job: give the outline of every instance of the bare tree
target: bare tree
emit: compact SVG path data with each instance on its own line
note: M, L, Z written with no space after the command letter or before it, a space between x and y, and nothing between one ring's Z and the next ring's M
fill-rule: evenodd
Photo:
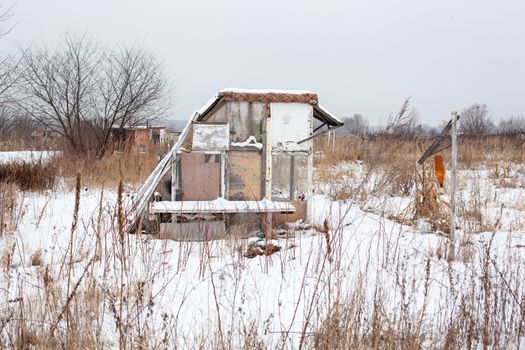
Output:
M512 116L510 117L501 119L498 126L499 132L506 134L516 134L525 133L525 118L522 116Z
M348 133L358 135L363 135L367 133L369 129L369 125L368 120L364 118L361 114L356 113L350 118L346 118L344 121L345 128Z
M29 115L48 129L61 135L68 141L72 150L77 153L87 153L90 147L86 144L85 126L91 114L90 105L95 86L98 61L96 54L96 47L91 40L84 38L78 40L68 36L63 45L53 53L44 48L23 50L21 76L23 83L21 87L25 98L23 106Z
M492 131L494 127L492 122L486 105L484 104L474 104L462 111L461 115L460 124L460 130L464 135L471 136L487 135Z
M99 157L104 155L110 142L111 130L116 127L121 128L132 126L151 120L167 109L167 85L162 74L161 66L152 55L137 47L121 48L104 54L90 38L66 36L64 43L60 48L52 52L45 48L23 50L22 59L22 89L25 99L24 105L28 114L47 128L61 135L67 140L72 151L79 154L90 153Z
M0 138L5 138L10 132L13 126L13 119L11 102L8 93L16 81L17 75L13 73L16 72L16 61L14 57L7 55L9 56L0 57ZM8 34L14 27L14 25L9 25L8 23L12 16L12 11L14 4L6 8L3 4L0 4L0 38L1 38Z
M16 4L10 4L12 5L6 7L5 4L0 4L0 38L8 34L15 26L15 24L10 24L8 23L12 17L13 16L13 12L12 11L15 5Z
M98 86L97 96L99 100L95 105L97 123L95 125L103 132L98 139L99 143L99 156L103 156L109 142L111 131L114 128L122 129L127 126L143 124L166 112L169 102L167 98L167 85L163 75L161 67L153 55L138 47L122 47L112 52L103 59L101 75Z

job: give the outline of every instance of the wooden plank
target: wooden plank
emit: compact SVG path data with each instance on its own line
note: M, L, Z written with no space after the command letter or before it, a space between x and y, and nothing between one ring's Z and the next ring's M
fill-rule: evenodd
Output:
M220 155L207 155L203 153L182 153L181 156L182 201L204 201L216 199L220 196Z
M150 209L150 213L167 213L186 214L195 213L199 214L214 213L257 213L280 212L292 213L296 211L295 207L289 202L284 202L270 201L265 199L258 201L231 201L220 198L210 201L163 201L151 203Z
M460 238L456 233L455 227L456 225L456 189L457 167L457 112L452 112L451 129L451 185L450 194L451 198L450 207L450 247L449 252L448 261L454 261L459 248Z
M258 200L262 199L261 190L262 177L261 170L262 161L260 152L243 151L231 151L229 154L229 165L228 169L229 173L229 196L230 200Z
M279 227L288 222L292 223L298 221L296 220L300 220L307 221L307 201L293 201L291 202L295 209L294 213L272 213L273 227Z

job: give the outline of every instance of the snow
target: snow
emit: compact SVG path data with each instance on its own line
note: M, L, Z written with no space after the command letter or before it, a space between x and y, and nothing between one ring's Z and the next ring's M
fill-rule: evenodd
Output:
M44 162L47 161L55 155L57 154L57 152L51 151L4 151L0 153L0 164L4 164L16 162L36 163L42 161Z
M238 147L254 147L260 150L261 150L263 146L262 143L258 143L255 137L256 136L250 135L246 141L242 142L233 142L232 141L231 146Z
M53 322L58 317L42 306L43 317L35 313L48 297L42 277L45 273L53 277L53 296L60 310L67 295L55 291L67 290L67 274L64 270L69 260L68 247L74 246L71 281L77 282L93 257L93 262L89 272L90 283L81 284L79 288L89 297L91 285L99 286L100 290L113 292L93 316L101 326L98 336L106 348L118 348L118 334L110 306L125 307L124 314L152 332L151 339L163 339L166 327L176 334L169 340L168 348L212 348L219 322L231 348L242 348L245 328L253 324L265 348L299 348L302 331L313 332L327 314L337 294L342 302L360 299L363 314L370 320L373 306L379 300L382 311L392 320L400 320L405 313L421 320L428 342L427 347L435 348L441 345L432 342L432 337L446 334L449 320L457 316L464 302L469 303L473 319L481 321L480 311L484 304L476 297L487 277L492 284L504 286L500 273L514 284L524 279L525 249L519 248L525 243L524 168L517 166L512 168L509 177L514 185L491 178L491 171L484 169L460 171L460 207L479 200L482 218L480 230L468 235L473 257L449 263L440 255L447 242L446 237L388 220L386 213L405 211L411 196L385 198L373 195L362 201L355 197L339 201L330 198L334 187L353 186L365 178L367 187L372 191L375 180L360 163L345 163L332 170L348 175L338 183L318 182L313 202L314 224L322 228L325 220L329 227L330 254L326 236L312 229L289 233L289 237L271 240L282 249L277 254L249 259L242 257L247 245L257 240L198 242L161 241L144 235L127 235L122 249L116 229L116 191L82 190L78 225L75 231L71 231L75 196L68 188L55 193L25 193L20 195L17 208L18 226L15 232L0 237L1 257L11 256L12 263L0 275L0 314L6 315L20 307L11 301L20 298L33 301L34 315ZM498 289L499 302L506 301L506 317L520 314L520 309L505 287ZM475 226L477 218L460 217L460 234L466 234L468 227ZM488 251L491 267L486 278L481 266ZM42 255L42 265L32 266L31 259L39 251ZM523 296L523 284L512 287L519 301ZM122 287L127 294L126 302L120 302L116 296ZM141 310L139 296L152 301ZM137 336L135 328L130 327L129 336ZM222 199L216 203L227 207L231 206ZM139 294L136 286L144 286ZM130 197L125 193L126 205Z
M230 92L233 93L241 93L264 94L274 93L278 94L287 94L298 95L311 94L315 94L314 92L305 90L295 90L273 89L252 89L232 88L226 88L222 90L219 92L226 93Z
M217 198L216 200L208 201L161 201L152 203L151 208L151 212L156 213L224 213L247 212L295 212L295 209L291 203L287 202L278 202L265 199L258 201L230 201L223 198Z

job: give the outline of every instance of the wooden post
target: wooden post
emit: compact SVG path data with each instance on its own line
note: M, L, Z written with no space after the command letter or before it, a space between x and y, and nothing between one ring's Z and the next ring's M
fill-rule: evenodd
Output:
M264 159L265 163L265 168L264 172L265 180L264 198L268 200L272 200L272 155L271 132L271 106L268 102L265 106L265 136L263 142L263 151L265 155ZM269 213L263 214L263 223L262 227L265 238L267 240L271 239L272 221L272 213L268 212Z
M450 235L449 252L448 261L454 261L459 247L459 240L457 236L455 231L456 223L456 191L457 169L457 121L458 117L457 112L453 111L452 114L451 141L451 185L450 194L451 198L450 209Z

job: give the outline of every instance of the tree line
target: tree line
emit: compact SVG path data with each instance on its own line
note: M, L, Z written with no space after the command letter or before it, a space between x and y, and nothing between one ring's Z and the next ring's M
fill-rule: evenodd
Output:
M362 135L371 134L417 135L436 136L441 132L443 125L437 127L420 124L417 110L409 108L410 99L406 99L400 110L397 114L392 114L388 117L386 126L382 127L371 127L368 120L362 115L357 113L350 117L342 118L345 124L338 132L342 134ZM460 111L459 130L460 134L471 137L499 134L512 135L525 134L525 118L522 116L513 116L501 118L497 124L493 120L486 104L481 104L475 103L470 106Z

